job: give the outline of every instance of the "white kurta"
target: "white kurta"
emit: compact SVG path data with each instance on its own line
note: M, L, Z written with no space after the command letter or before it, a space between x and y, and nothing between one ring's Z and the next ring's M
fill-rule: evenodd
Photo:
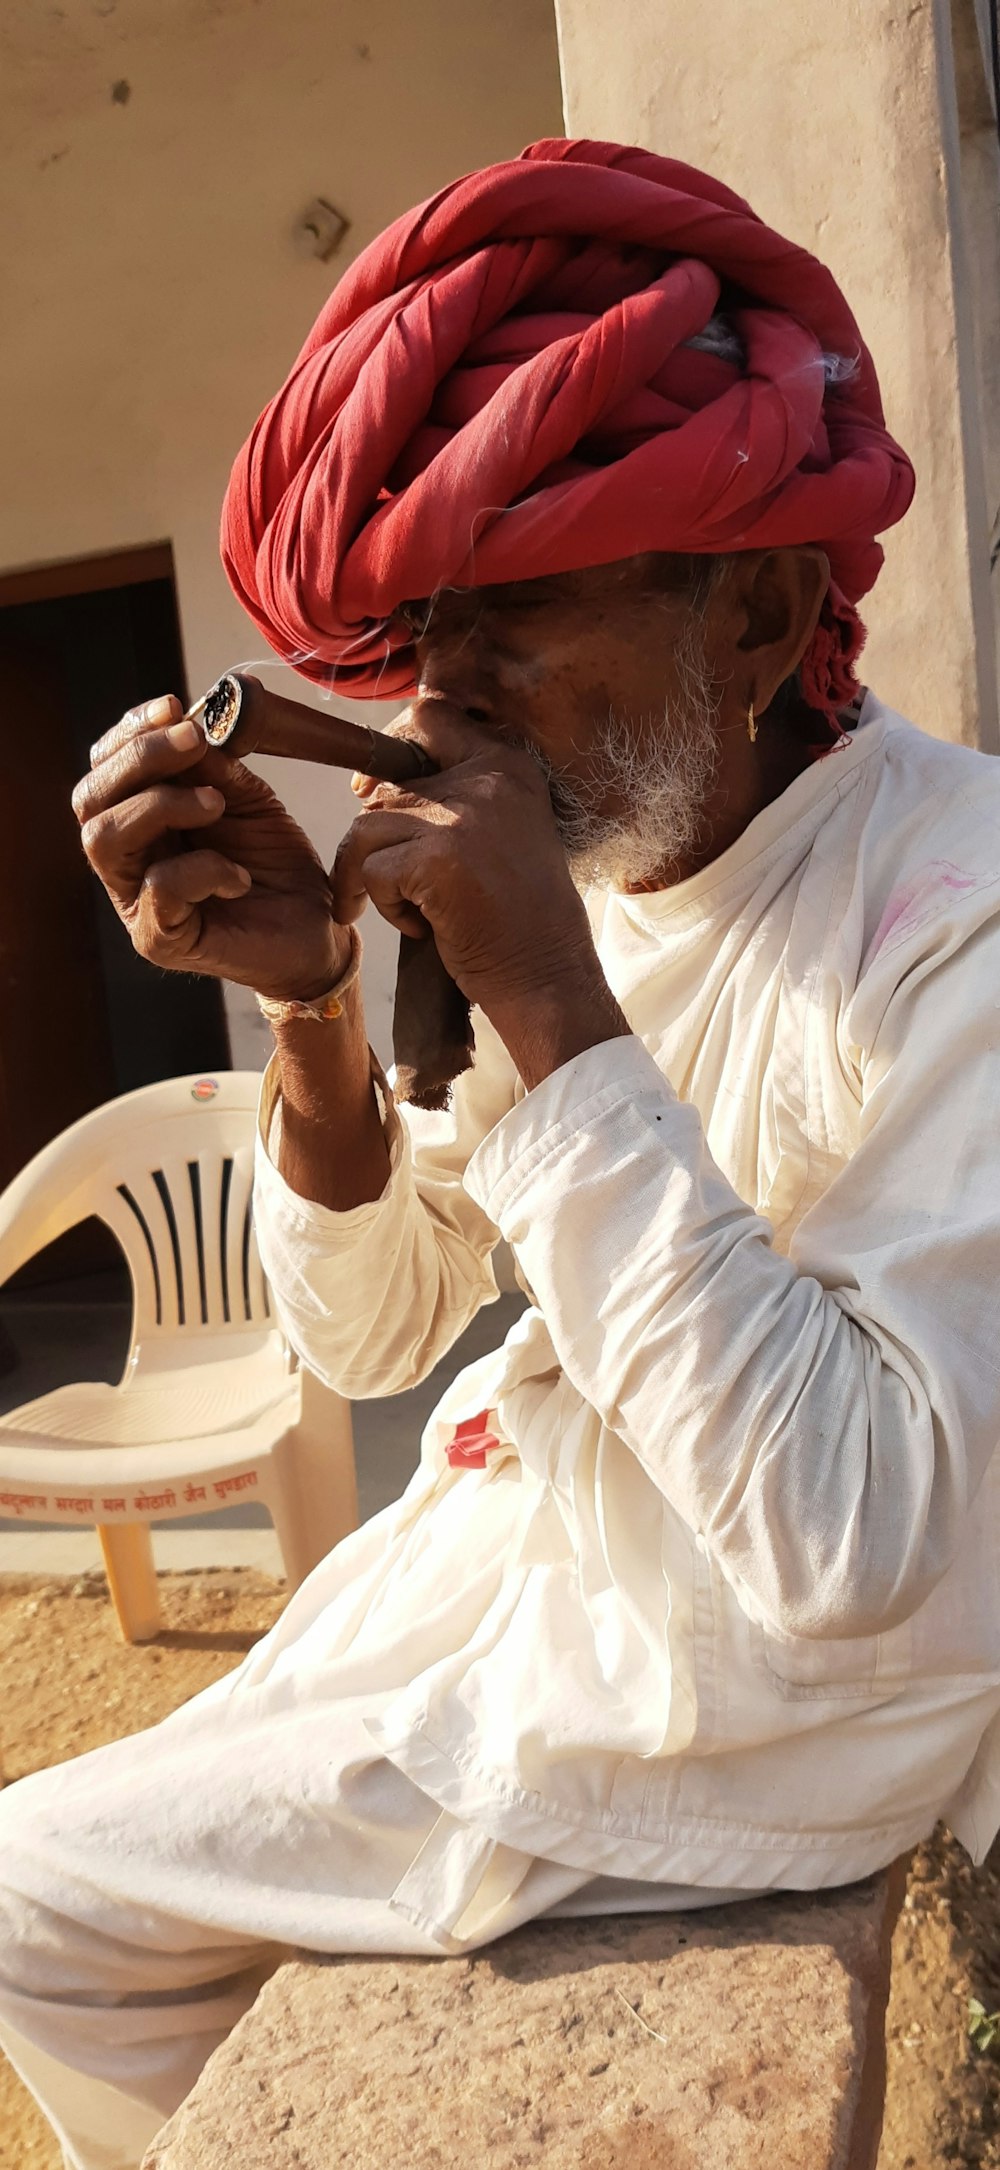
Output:
M447 1117L388 1112L392 1175L380 1201L339 1215L295 1197L260 1144L255 1195L260 1248L287 1333L306 1361L348 1396L384 1395L423 1377L496 1288L489 1257L502 1231L532 1301L501 1349L460 1375L426 1427L420 1466L403 1497L324 1559L240 1666L152 1729L25 1779L0 1794L0 2043L37 2095L77 2170L128 2170L285 1950L469 1950L534 1915L681 1904L737 1891L833 1886L881 1866L929 1831L942 1812L979 1861L1000 1823L1000 1371L996 1318L1000 1212L1000 763L926 738L868 698L856 740L800 777L721 859L680 889L592 901L600 958L635 1034L589 1051L526 1096L496 1035L479 1019L476 1062ZM453 1469L444 1451L457 1423L486 1410L495 1442L482 1469ZM262 1090L261 1132L274 1152L275 1071Z
M868 696L855 740L803 774L718 861L678 888L639 897L594 895L590 904L601 962L635 1035L590 1049L526 1095L496 1034L477 1017L477 1059L446 1116L389 1110L392 1177L379 1201L339 1214L295 1197L274 1167L275 1066L264 1079L255 1207L261 1253L287 1334L306 1362L348 1397L382 1396L415 1384L496 1291L489 1255L504 1234L532 1303L498 1351L459 1375L425 1429L420 1466L402 1499L339 1547L309 1583L336 1692L372 1694L371 1740L448 1813L414 1876L414 1918L447 1920L432 1896L462 1822L508 1847L599 1874L752 1889L830 1885L870 1872L925 1835L943 1812L979 1860L1000 1822L1000 1378L996 1317L1000 1230L1000 765L921 734ZM457 1422L486 1409L497 1441L483 1470L450 1468L443 1452Z

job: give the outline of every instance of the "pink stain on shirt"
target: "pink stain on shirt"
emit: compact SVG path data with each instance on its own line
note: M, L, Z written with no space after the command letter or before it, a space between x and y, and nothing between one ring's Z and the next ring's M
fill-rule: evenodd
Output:
M921 923L942 893L962 894L976 887L978 878L965 872L950 862L935 859L919 871L908 884L891 893L874 937L870 954L874 956L888 941L891 935L898 935Z

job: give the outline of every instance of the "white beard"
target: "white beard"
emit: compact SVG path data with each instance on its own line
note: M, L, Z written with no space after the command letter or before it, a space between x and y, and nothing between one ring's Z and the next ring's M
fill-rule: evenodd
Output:
M583 784L543 761L557 825L576 886L616 889L652 881L664 869L688 857L699 842L705 806L718 772L720 752L717 724L719 697L698 667L685 671L682 699L665 707L657 729L642 731L642 720L612 708L590 752L592 773ZM622 810L613 817L602 815L598 808L613 796Z

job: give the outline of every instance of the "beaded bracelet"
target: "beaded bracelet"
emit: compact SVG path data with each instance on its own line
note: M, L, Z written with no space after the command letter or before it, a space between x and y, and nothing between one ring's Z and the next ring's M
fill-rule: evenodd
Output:
M311 1019L315 1021L333 1021L343 1014L342 997L359 977L363 944L357 929L353 924L350 929L351 958L345 972L325 993L311 1002L289 999L285 1000L256 995L258 1006L265 1017L273 1023Z

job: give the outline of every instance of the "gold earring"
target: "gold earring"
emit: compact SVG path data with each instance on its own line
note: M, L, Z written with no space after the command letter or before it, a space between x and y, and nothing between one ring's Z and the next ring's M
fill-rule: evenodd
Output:
M755 743L758 735L758 727L755 718L753 701L749 705L747 719L747 729L748 737L751 743Z

